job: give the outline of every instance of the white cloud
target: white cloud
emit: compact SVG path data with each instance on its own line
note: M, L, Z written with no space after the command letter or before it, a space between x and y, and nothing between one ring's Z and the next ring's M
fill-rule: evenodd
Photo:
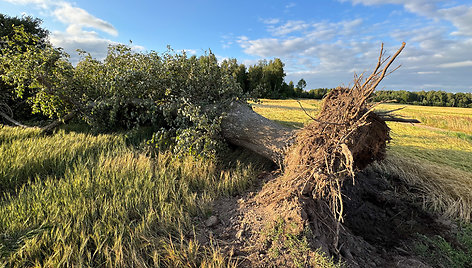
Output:
M195 49L182 49L182 51L183 51L188 55L195 55L197 54L197 50Z
M342 2L346 2L350 1L354 4L361 4L369 6L371 5L394 4L402 5L404 9L412 13L429 18L437 20L444 20L453 24L458 30L450 34L455 35L472 36L472 6L468 5L463 5L444 8L439 7L439 3L450 3L449 1L439 0L362 0L339 0Z
M322 87L334 87L351 83L354 73L370 72L377 60L381 42L385 41L386 55L392 55L404 40L408 44L396 62L403 66L382 82L379 88L417 90L427 89L460 90L470 89L470 69L472 62L472 5L443 4L446 1L434 0L343 0L357 4L370 5L393 4L401 5L403 11L397 13L390 11L385 20L371 24L368 19L356 18L344 21L306 21L302 20L292 21L278 21L277 25L266 23L267 31L271 36L264 38L239 38L238 43L248 55L263 58L279 57L284 61L287 75L286 80L297 81L303 77L311 88ZM418 17L406 17L408 13L415 13ZM392 16L396 16L394 22Z
M58 47L62 47L71 57L71 61L74 65L80 60L79 55L75 51L79 49L83 50L89 53L94 57L98 59L102 59L106 57L109 45L117 43L101 37L96 33L91 31L84 31L79 28L69 27L66 32L60 32L58 31L52 32L50 39L53 44Z
M417 74L422 75L438 74L441 72L437 71L420 71L418 72L417 73Z
M100 30L114 36L118 36L118 31L109 23L101 19L95 17L83 9L76 7L72 6L71 3L63 2L57 5L59 6L53 11L54 16L62 22L70 25L74 27L88 27Z
M287 9L288 9L292 8L296 6L296 3L292 2L288 3L285 7Z
M271 18L267 19L263 19L262 22L265 24L278 24L280 21L280 19L276 18Z
M61 47L71 56L71 62L76 63L79 59L76 50L79 49L87 51L96 58L102 59L106 56L109 44L118 44L107 38L101 36L99 32L106 33L114 37L118 36L118 30L110 23L92 15L85 10L70 3L65 1L43 0L4 0L11 3L22 5L32 5L48 15L52 15L56 19L65 24L66 28L65 32L59 31L52 31L50 38L51 42L54 46ZM133 44L132 48L138 51L144 48Z
M444 68L451 68L468 67L472 67L472 60L469 60L465 61L453 62L441 64L440 63L439 67Z
M283 40L274 38L270 38L251 40L239 38L238 42L244 50L245 53L262 57L271 57L278 56L278 57L291 55L294 52L298 52L306 50L310 47L310 41L303 38L291 38Z
M281 36L289 34L295 32L304 30L309 28L310 26L309 24L303 21L289 21L283 25L279 26L269 26L269 31L273 33L273 34L277 36Z

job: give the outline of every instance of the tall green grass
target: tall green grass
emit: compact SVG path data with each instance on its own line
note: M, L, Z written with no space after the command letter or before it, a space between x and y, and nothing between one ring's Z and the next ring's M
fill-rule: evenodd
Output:
M54 176L58 177L62 177L66 171L73 167L77 162L87 166L95 162L101 153L115 150L124 146L124 141L123 137L108 135L103 135L93 136L85 134L73 132L66 134L63 130L52 136L46 136L42 135L39 129L24 129L4 127L0 132L0 178L0 193L11 193L15 191L30 179L36 177Z
M22 130L6 127L0 130L1 147L1 184L4 195L0 203L0 266L15 267L44 266L48 267L73 266L105 266L109 267L124 266L136 267L157 266L206 266L211 267L230 266L236 264L227 256L223 256L215 243L209 246L200 245L194 237L194 225L198 219L210 213L210 202L219 196L236 194L243 191L253 184L260 167L235 161L231 168L222 170L213 162L190 157L176 158L167 152L152 158L140 151L126 145L126 135L95 135L61 131L50 137L43 136L36 130Z

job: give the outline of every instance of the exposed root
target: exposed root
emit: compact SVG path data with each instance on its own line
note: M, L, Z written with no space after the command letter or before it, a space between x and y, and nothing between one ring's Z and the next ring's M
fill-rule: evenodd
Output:
M385 122L373 112L374 108L367 101L379 83L387 74L388 68L403 49L405 42L402 46L392 57L384 58L384 51L382 46L378 62L372 74L365 80L362 75L356 76L353 86L349 88L337 88L329 93L324 99L319 114L312 122L297 133L296 142L289 150L285 158L285 172L284 176L268 183L259 194L257 199L277 215L295 223L301 231L308 222L321 248L330 255L340 256L342 245L346 242L342 241L345 231L342 225L344 212L342 190L345 179L354 179L356 172L364 168L374 161L384 159L386 150L386 144L390 140L389 129Z

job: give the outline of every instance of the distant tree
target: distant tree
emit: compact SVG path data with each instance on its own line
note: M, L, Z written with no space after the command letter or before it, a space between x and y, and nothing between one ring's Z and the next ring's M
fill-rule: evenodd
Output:
M264 63L259 62L259 64L250 66L248 70L248 74L249 90L255 97L265 97L267 94L267 89L263 82L263 67Z
M276 59L268 61L264 60L259 61L258 64L249 67L248 74L249 87L249 91L252 92L255 97L268 98L278 98L283 97L285 93L286 87L284 87L284 80L285 74L284 69L284 63L280 59L276 58Z
M226 59L221 62L221 66L222 70L223 71L231 75L238 83L241 87L245 93L249 92L249 84L248 75L245 64L238 64L237 60L235 59Z
M302 77L297 84L297 88L300 92L301 91L305 88L307 84L305 80Z

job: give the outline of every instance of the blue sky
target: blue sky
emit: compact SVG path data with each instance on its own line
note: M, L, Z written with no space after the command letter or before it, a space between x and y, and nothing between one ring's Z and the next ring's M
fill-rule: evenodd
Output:
M136 50L164 52L168 44L175 50L200 55L210 48L219 59L237 58L239 62L249 65L263 59L281 58L286 65L287 81L292 80L296 83L301 77L307 81L307 88L330 87L349 85L355 73L369 72L375 66L381 42L385 43L386 50L391 54L405 41L407 46L396 62L403 66L384 80L378 89L443 90L454 92L472 92L472 5L471 1L413 0L382 0L266 1L182 0L164 1L138 0L134 1L68 0L0 0L0 12L12 16L30 15L43 19L43 26L51 32L50 41L56 46L63 47L76 62L78 56L74 51L79 48L88 51L98 58L104 58L108 44L119 43L131 44Z

